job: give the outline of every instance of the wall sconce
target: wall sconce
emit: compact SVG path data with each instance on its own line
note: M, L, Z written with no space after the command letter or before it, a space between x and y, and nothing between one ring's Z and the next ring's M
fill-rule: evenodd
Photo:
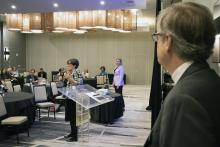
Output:
M9 47L4 47L4 60L7 61L9 60L10 52L8 48Z

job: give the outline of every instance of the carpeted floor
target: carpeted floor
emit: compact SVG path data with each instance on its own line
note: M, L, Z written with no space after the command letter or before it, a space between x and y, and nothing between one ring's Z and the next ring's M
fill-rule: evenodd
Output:
M60 112L57 113L57 118L55 121L52 114L49 119L45 113L45 116L40 122L36 120L34 124L30 130L30 137L27 137L27 133L21 133L20 136L21 143L18 146L16 143L16 136L11 136L6 140L0 142L0 147L22 146L27 147L67 147L71 146L82 147L115 147L128 146L126 147L134 146L138 147L143 145L150 131L151 113L146 111L145 109L148 103L150 88L149 86L131 85L126 85L124 89L124 98L126 107L125 108L124 116L118 119L112 124L106 125L90 123L85 127L89 127L89 134L81 134L78 142L66 142L63 137L63 136L69 132L70 128L69 123L64 121L64 108L62 108Z

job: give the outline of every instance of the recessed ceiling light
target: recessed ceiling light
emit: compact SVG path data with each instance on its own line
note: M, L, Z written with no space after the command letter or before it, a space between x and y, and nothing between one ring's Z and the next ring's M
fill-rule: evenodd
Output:
M105 5L105 1L100 1L100 5Z
M16 9L16 6L15 5L11 5L12 10L13 9Z
M54 3L53 5L55 8L59 7L58 3Z

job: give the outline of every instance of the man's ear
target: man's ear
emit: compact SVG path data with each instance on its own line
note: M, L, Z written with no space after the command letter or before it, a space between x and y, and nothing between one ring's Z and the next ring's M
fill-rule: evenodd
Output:
M164 39L165 43L165 48L166 52L171 52L172 48L172 37L170 35L166 34Z

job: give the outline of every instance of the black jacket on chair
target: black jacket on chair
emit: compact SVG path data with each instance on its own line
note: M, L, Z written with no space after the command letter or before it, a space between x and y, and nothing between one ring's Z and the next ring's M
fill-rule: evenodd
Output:
M209 65L205 62L201 63L193 63L184 73L180 79L174 87L167 96L164 102L157 120L145 145L147 147L220 147L220 78L214 71L210 69Z

